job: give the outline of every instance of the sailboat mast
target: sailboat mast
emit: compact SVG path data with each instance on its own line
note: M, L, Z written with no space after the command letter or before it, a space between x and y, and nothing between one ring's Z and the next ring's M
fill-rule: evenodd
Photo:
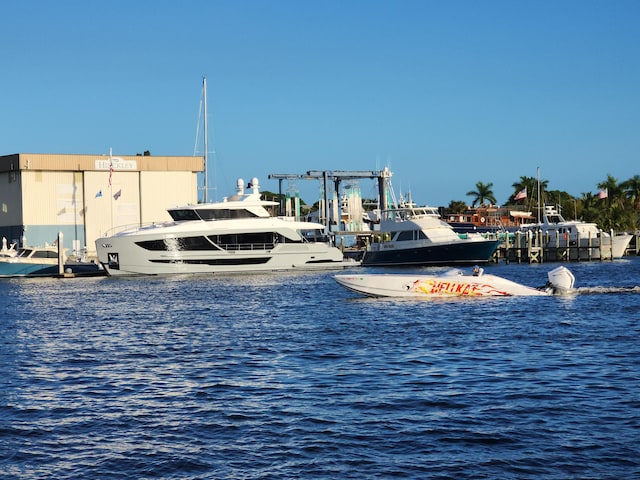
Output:
M204 150L204 179L203 186L204 190L203 199L204 203L208 203L208 173L207 169L208 163L208 127L207 104L207 97L206 76L203 76L203 92L204 114L204 138L203 142Z
M538 202L537 215L537 220L539 224L541 220L541 210L543 206L541 202L541 194L540 173L540 167L537 167L537 198Z

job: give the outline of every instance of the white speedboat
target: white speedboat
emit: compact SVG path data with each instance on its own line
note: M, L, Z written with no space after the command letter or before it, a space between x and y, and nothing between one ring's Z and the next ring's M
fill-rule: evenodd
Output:
M54 276L59 274L59 261L63 262L62 269L63 273L72 274L76 276L92 276L103 275L104 272L99 265L88 261L78 261L67 258L65 248L60 259L57 246L46 245L38 247L27 247L19 248L13 256L0 256L0 278L5 277L21 277Z
M453 227L441 220L436 208L425 206L416 206L410 201L380 212L380 233L373 236L373 241L366 250L361 263L366 266L393 266L466 264L487 263L499 247L500 241L496 239L488 239L478 234L460 235L454 231Z
M548 272L548 282L543 288L534 288L520 284L498 276L483 273L482 269L475 268L473 275L466 275L459 270L451 270L441 274L426 275L416 274L363 274L335 275L334 279L341 285L349 290L368 296L377 297L412 297L417 298L440 297L476 297L499 296L543 296L570 292L573 287L575 279L572 273L563 265Z
M334 269L355 265L355 261L345 261L342 252L332 245L324 233L325 226L317 223L296 221L293 217L272 217L266 207L276 207L277 202L262 200L257 179L253 178L246 193L243 179L238 179L236 195L219 202L190 205L167 209L173 221L126 230L96 240L98 259L110 275L156 275L210 273L231 273L288 270Z
M534 233L541 232L544 248L560 248L569 247L570 260L578 260L585 257L598 257L618 259L624 255L632 238L628 233L615 234L602 231L596 223L585 222L576 220L570 221L564 219L554 206L546 205L543 211L543 217L541 223L523 224L521 231Z

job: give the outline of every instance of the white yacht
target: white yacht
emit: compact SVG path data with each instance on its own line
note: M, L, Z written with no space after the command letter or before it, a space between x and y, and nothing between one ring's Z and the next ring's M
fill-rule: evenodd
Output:
M544 205L543 216L541 223L522 224L521 231L534 233L541 232L544 248L569 248L570 260L575 260L600 257L605 258L619 259L624 255L632 238L630 234L626 233L616 234L602 231L597 224L575 220L566 220L554 206Z
M488 239L478 234L458 235L451 225L442 221L436 207L417 206L410 202L401 201L399 205L381 212L380 233L373 236L373 241L366 250L361 264L365 266L400 266L488 263L501 242L496 239Z
M291 217L277 217L270 215L266 207L276 207L277 202L262 200L257 177L248 184L248 194L243 179L238 180L236 194L219 202L190 205L167 209L173 221L121 231L113 235L96 240L98 259L109 275L152 275L210 273L231 273L290 270L329 269L356 265L355 261L344 261L342 252L331 244L324 233L325 227L318 223L297 221Z

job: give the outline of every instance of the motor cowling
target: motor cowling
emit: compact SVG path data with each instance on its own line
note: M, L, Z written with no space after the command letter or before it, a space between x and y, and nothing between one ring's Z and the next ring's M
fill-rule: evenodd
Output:
M548 272L548 279L554 290L559 293L569 291L573 288L575 282L575 278L573 274L570 270L563 266L560 266Z

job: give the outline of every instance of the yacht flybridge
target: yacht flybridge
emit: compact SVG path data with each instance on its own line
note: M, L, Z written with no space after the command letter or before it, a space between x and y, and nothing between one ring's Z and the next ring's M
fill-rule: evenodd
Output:
M254 177L245 192L244 180L238 179L236 194L220 202L190 205L167 209L173 221L126 230L95 240L99 261L110 275L155 275L209 273L232 273L289 270L336 269L355 265L354 261L344 261L342 252L331 244L324 234L325 227L318 223L298 221L291 217L273 217L267 209L279 203L261 199L258 180Z

